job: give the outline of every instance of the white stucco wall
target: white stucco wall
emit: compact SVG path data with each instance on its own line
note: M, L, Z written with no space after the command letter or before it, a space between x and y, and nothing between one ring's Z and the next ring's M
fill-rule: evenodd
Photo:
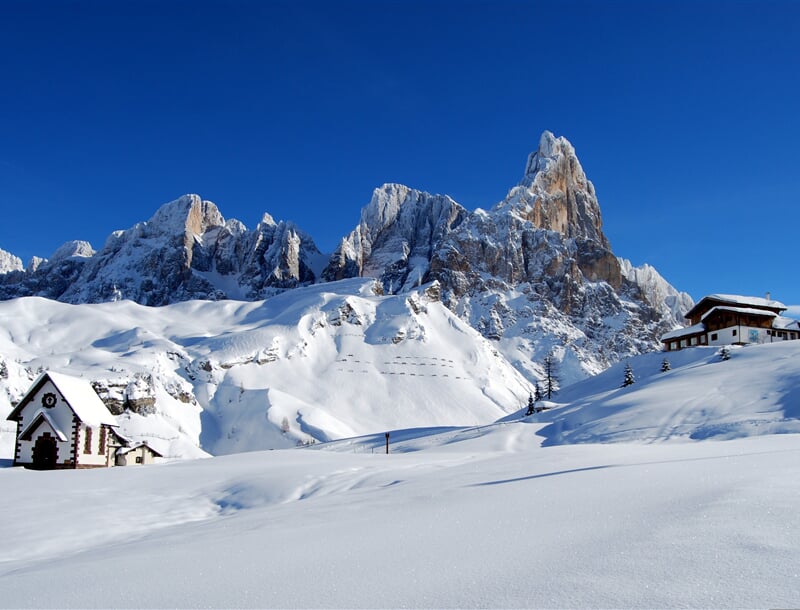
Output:
M744 344L770 342L771 337L767 336L767 329L751 327L743 325L736 325L726 328L708 332L708 344L713 346L722 345L730 345L734 343L746 343ZM716 339L712 338L716 335Z
M72 464L73 456L73 437L76 418L73 411L50 380L46 379L42 386L31 398L22 412L22 421L18 431L23 431L43 412L52 420L54 425L67 437L66 441L57 440L56 444L58 449L57 461L58 465ZM92 427L92 435L89 453L85 453L85 445L87 426L79 422L78 429L77 466L102 466L113 465L113 461L109 462L108 445L110 437L106 431L106 449L102 454L100 451L102 427ZM50 432L51 436L57 437L47 422L43 420L32 433L31 440L21 440L17 462L21 464L33 464L33 449L38 438L46 432ZM49 393L56 396L55 406L45 407L42 401L44 396Z
M129 466L153 464L156 463L156 459L150 450L143 446L140 446L125 453L117 457L117 465L122 466ZM137 457L141 458L141 462L137 462Z
M24 431L37 416L40 410L45 412L53 421L56 426L67 436L67 441L57 441L58 453L58 463L63 464L68 460L72 460L72 447L71 438L74 414L51 382L47 380L35 395L22 413L22 421L18 431ZM48 424L43 422L34 432L30 441L22 441L18 461L22 463L33 463L33 448L37 439L43 432L48 431L54 436ZM45 408L42 404L42 397L48 393L56 394L56 405L51 408Z
M81 424L79 431L77 460L78 465L91 466L107 466L107 451L100 452L100 439L102 432L101 428L96 428L92 427L91 441L88 447L86 445L86 439L88 426ZM84 452L87 448L91 451L88 453ZM106 437L106 446L108 443L108 437Z

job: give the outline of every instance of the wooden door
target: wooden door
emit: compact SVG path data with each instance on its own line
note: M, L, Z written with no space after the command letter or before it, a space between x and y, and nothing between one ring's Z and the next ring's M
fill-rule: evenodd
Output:
M33 468L39 470L50 470L56 467L58 456L58 449L56 439L47 432L38 437L33 449Z

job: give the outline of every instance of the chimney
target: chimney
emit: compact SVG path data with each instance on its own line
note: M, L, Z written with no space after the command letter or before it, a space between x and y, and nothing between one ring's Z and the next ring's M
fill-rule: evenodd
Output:
M771 292L767 291L765 297L767 301L770 301L771 299Z

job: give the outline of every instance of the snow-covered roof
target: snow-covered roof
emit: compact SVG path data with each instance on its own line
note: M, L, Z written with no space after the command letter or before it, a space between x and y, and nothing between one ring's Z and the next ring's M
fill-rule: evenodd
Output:
M116 452L117 455L124 455L133 451L141 447L145 447L147 449L157 457L163 457L163 455L152 447L145 441L141 441L126 447L120 447Z
M114 426L118 425L116 420L94 390L88 381L60 373L46 372L46 374L81 421L85 424L93 426L104 424Z
M742 307L737 307L717 306L712 308L702 316L701 320L704 320L716 311L723 311L741 314L746 314L765 317L777 317L776 313L762 309Z
M661 336L661 341L666 341L683 337L699 334L705 331L705 326L702 322L688 327L673 330Z
M28 439L30 433L36 430L43 420L47 423L54 432L59 440L63 442L68 441L68 436L46 412L42 409L40 409L31 421L31 423L20 433L19 437L22 439Z
M786 309L785 305L778 301L759 297L725 294L713 294L705 296L703 300L711 299L743 307L773 308L778 309Z
M790 318L782 316L777 316L774 320L772 326L774 329L785 330L800 330L800 321Z
M40 375L23 398L7 417L7 419L15 419L23 407L28 403L28 399L41 387L45 380L49 379L82 423L95 427L101 425L118 426L117 421L94 390L88 381L63 374L48 371Z

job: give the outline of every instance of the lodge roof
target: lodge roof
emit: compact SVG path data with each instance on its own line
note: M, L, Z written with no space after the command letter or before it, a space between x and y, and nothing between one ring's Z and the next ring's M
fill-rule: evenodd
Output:
M677 329L662 335L661 341L666 341L681 338L687 336L697 335L705 332L705 326L702 322L691 326Z
M740 308L750 308L775 310L779 312L788 309L783 303L775 300L760 297L726 294L711 294L704 297L690 310L686 313L686 317L690 318L694 315L708 308L714 302L725 305L729 305Z
M702 316L701 320L704 320L714 313L719 311L723 311L741 314L746 314L754 316L768 317L773 318L777 316L776 312L762 309L739 307L717 306L712 308Z

